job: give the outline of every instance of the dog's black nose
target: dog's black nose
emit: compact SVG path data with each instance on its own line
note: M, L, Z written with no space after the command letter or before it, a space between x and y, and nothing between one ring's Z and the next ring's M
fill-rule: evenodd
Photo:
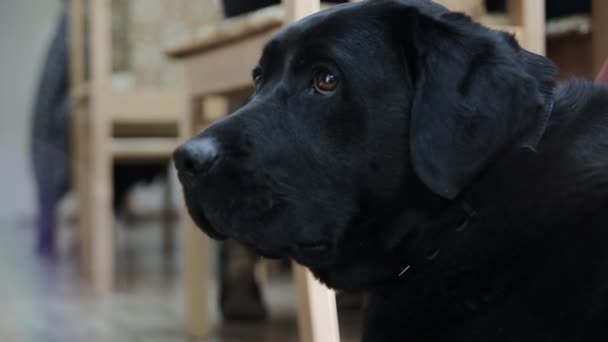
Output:
M195 138L189 141L177 149L174 154L175 165L178 171L194 176L207 173L212 166L217 161L219 154L218 147L213 138L207 137L203 138Z

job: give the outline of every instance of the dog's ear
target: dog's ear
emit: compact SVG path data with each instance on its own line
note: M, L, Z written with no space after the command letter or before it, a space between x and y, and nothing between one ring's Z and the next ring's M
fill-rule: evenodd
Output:
M528 146L534 149L544 130L551 105L551 95L557 71L554 65L545 58L531 53L521 48L512 36L480 26L464 15L451 12L430 2L394 1L390 7L391 26L390 30L414 81L414 92L410 115L410 150L412 165L418 177L435 193L451 200L464 190L502 150L515 145Z

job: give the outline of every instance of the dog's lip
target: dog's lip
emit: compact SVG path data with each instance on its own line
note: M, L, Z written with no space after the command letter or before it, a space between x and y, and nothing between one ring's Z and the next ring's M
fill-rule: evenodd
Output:
M221 232L212 225L203 212L194 210L195 211L189 210L192 217L197 226L206 234L211 238L215 240L222 241L226 240L230 237L222 232Z
M186 188L193 187L196 183L196 179L195 175L192 174L187 172L179 171L178 170L177 175L179 180L183 187Z
M224 234L219 232L213 228L208 225L204 228L201 228L209 237L215 240L222 241L227 240L228 238L228 236Z
M302 241L293 245L292 256L296 261L306 265L331 265L333 261L332 254L333 256L333 244L329 241L317 240L319 241Z
M200 229L211 238L215 240L222 241L227 240L229 236L221 232L216 229L204 218L203 219L204 223L203 221L199 227Z
M286 257L288 254L285 249L267 250L263 250L254 246L249 245L252 251L262 257L268 259L280 259Z
M202 222L201 223L202 226L200 227L207 235L213 239L220 241L228 240L229 236L228 235L220 231L213 226L204 214L205 213L200 213L198 214Z
M195 190L196 183L196 179L195 175L185 172L178 171L177 175L186 196L186 204L190 215L196 224L206 235L215 240L222 241L228 239L228 235L225 234L216 229L210 222L205 215L202 208L196 205L192 207L187 197L188 194Z

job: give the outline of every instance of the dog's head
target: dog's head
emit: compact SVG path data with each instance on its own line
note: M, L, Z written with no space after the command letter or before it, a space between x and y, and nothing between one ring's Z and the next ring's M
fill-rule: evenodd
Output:
M281 32L267 44L253 75L255 92L249 103L236 112L213 125L178 149L175 158L189 211L197 224L214 238L231 237L268 256L288 256L309 267L323 280L335 287L363 288L394 271L384 253L384 238L392 232L391 221L409 208L423 212L434 210L435 204L454 200L508 145L534 145L543 112L553 84L554 68L549 62L520 48L510 35L481 27L464 16L427 1L405 1L374 1L341 5L307 18Z

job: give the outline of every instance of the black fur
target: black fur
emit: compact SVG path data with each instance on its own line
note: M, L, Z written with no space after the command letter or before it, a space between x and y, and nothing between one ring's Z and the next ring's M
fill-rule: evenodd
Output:
M233 115L217 123L176 151L176 160L191 215L202 228L216 238L232 237L269 256L288 256L309 267L318 278L335 289L364 291L369 294L363 341L607 341L608 337L608 210L608 90L584 81L555 85L556 69L549 60L521 49L510 35L485 28L430 1L379 0L339 6L312 16L282 31L266 46L259 65L261 73L251 102ZM219 146L219 156L207 173L193 173L187 161L202 139L212 138ZM313 75L319 68L332 71L340 81L337 91L325 96L314 92Z

